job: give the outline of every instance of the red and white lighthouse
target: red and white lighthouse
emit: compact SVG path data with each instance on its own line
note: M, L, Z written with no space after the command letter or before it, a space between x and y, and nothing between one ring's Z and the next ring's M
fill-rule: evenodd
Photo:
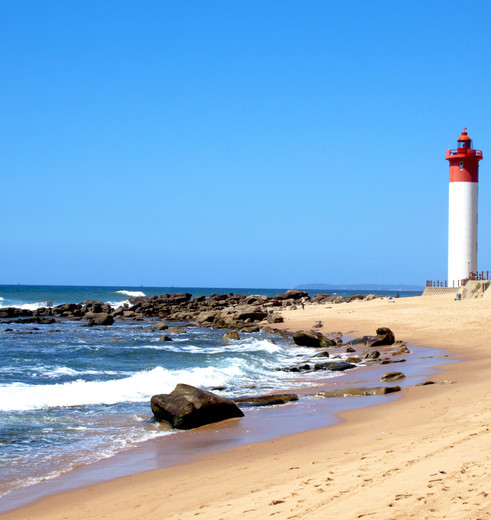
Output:
M449 161L449 225L448 260L448 286L460 286L463 280L468 279L471 273L477 273L477 247L478 241L477 237L478 217L478 180L479 162L483 157L482 152L472 148L472 142L465 129L457 141L457 150L447 150L445 159Z

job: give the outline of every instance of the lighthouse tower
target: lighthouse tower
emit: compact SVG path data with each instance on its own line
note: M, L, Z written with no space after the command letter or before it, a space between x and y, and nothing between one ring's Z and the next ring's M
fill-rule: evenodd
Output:
M449 225L448 260L448 286L461 286L463 280L468 279L471 273L477 273L477 237L478 215L478 179L479 161L483 159L482 152L472 148L472 142L465 129L457 141L457 150L447 150L445 159L449 161Z

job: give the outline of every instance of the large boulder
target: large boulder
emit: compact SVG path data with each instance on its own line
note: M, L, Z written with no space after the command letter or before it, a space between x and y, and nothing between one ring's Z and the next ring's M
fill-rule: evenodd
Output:
M244 415L234 402L226 398L205 390L199 389L190 385L182 384L178 384L174 390L169 394L154 395L151 399L151 405L152 411L157 420L169 422L174 428L181 429L189 429L235 417L241 417Z
M336 343L318 332L306 331L299 331L294 333L292 337L296 345L301 346L319 348L326 348L332 346L336 346Z
M379 346L391 345L395 343L395 338L393 332L389 328L385 327L381 327L376 330L377 335L374 342L372 342L370 346L374 347Z

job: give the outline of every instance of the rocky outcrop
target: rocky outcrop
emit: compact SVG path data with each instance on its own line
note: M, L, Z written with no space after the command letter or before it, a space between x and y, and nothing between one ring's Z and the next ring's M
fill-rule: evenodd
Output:
M210 392L185 384L178 384L174 390L169 394L154 395L151 399L151 408L156 420L169 422L174 428L186 430L231 418L240 417L244 415L234 402L226 398Z
M109 304L94 300L39 308L35 311L16 308L0 308L0 318L45 317L56 317L73 320L87 319L91 325L102 320L109 324L110 319L94 318L95 314L105 314L120 320L143 320L149 318L160 320L156 327L160 330L165 330L165 320L190 322L209 327L231 329L240 329L257 325L265 319L272 324L281 322L283 318L279 311L296 308L302 298L313 303L330 303L347 302L363 298L359 295L344 298L338 295L317 295L311 300L306 291L292 289L272 297L261 295L244 295L232 293L193 297L190 293L163 294L159 296L129 298L127 303L122 304L115 310ZM381 338L371 337L375 341L388 341ZM342 339L335 339L339 343ZM321 324L315 324L316 328Z

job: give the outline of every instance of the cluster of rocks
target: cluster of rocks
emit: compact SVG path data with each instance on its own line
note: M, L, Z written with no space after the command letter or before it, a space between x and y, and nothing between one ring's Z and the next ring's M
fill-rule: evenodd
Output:
M156 420L168 422L172 427L179 429L188 429L219 421L244 415L239 406L259 406L283 404L299 399L296 394L275 394L259 396L247 396L231 399L184 384L180 384L169 394L154 395L151 400L151 407ZM298 372L326 370L331 372L348 370L356 367L356 363L366 362L379 363L401 362L405 359L392 360L371 347L381 347L385 355L400 356L410 351L403 341L396 341L393 332L388 328L382 327L376 330L376 336L365 336L343 343L341 333L337 332L331 333L326 336L317 331L298 331L290 336L298 346L317 348L313 355L314 361L310 360L294 367L279 369L284 371ZM352 387L315 393L316 397L336 398L383 395L401 391L400 386L378 386L374 387ZM362 354L337 361L321 361L317 358L328 358L332 355L323 347L334 351L334 357L342 357L338 354L342 351L351 354L357 354L359 349L369 349ZM387 382L404 379L405 375L401 372L389 372L382 375L380 381ZM224 335L224 341L239 340L238 332L234 331Z
M265 319L270 323L278 323L284 321L277 311L291 307L295 307L303 297L306 301L310 299L307 292L292 289L273 297L261 295L221 294L194 297L189 293L164 294L160 296L128 298L129 303L114 309L109 304L96 301L86 301L79 304L73 303L30 310L11 307L0 309L0 318L31 318L30 323L42 323L46 317L74 320L86 319L89 325L111 325L116 320L141 320L147 318L155 318L176 321L184 321L217 328L233 328L248 327Z
M382 364L401 363L406 359L391 359L396 356L400 356L409 352L405 342L395 340L393 332L388 327L381 327L376 330L376 335L352 339L344 343L340 332L333 332L325 335L315 330L305 331L301 330L292 334L292 339L297 346L310 347L318 349L311 358L293 366L279 370L293 372L339 371L348 370L361 363ZM337 361L322 361L318 358L329 358L341 360ZM387 347L383 349L384 355L372 347ZM350 354L349 358L341 355L342 352Z
M35 310L23 309L14 307L0 308L0 318L16 319L25 318L23 322L44 324L49 319L87 320L87 325L107 326L113 324L115 320L142 320L146 318L155 318L176 321L194 322L199 325L217 328L240 328L253 326L264 319L272 324L283 322L283 318L278 311L297 308L301 300L315 304L351 302L357 300L369 300L380 297L372 295L353 295L344 298L338 295L318 294L311 299L306 291L292 289L272 297L262 295L222 294L213 294L207 297L203 296L194 297L189 293L164 294L160 296L128 298L127 303L115 309L106 303L91 300L80 303L69 303L56 306L42 307Z

